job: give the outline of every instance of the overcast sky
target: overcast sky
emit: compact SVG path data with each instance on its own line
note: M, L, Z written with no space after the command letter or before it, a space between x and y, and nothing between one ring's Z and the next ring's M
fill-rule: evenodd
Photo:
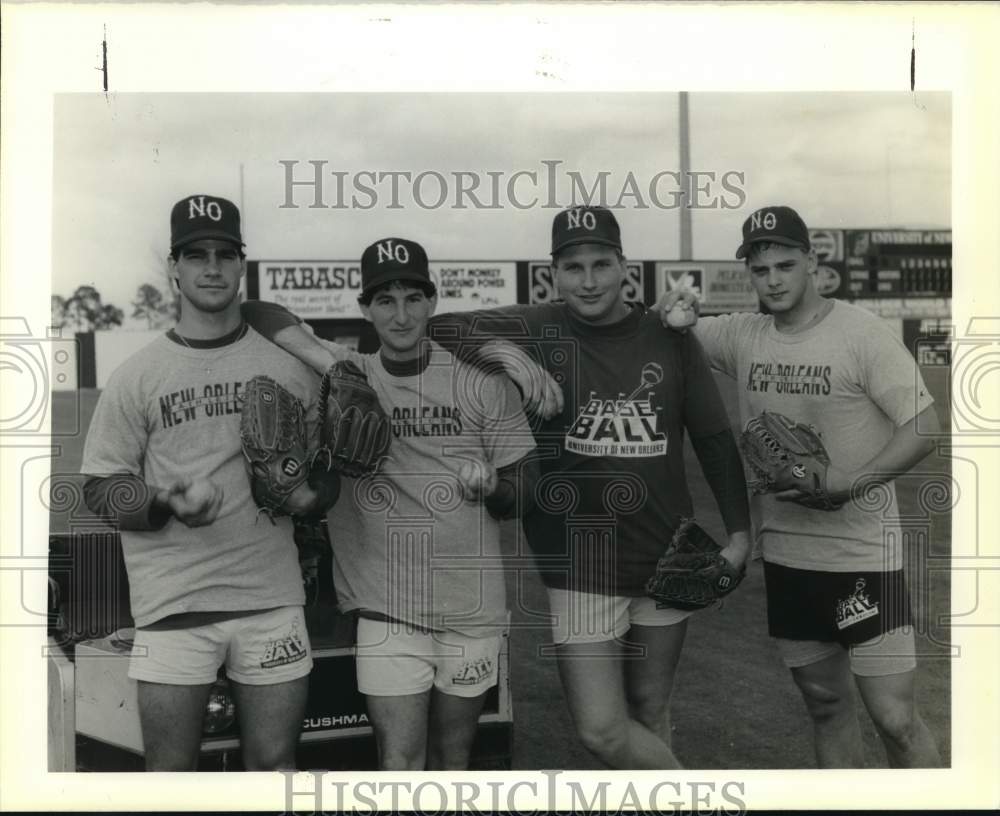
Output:
M590 187L604 172L609 205L618 202L626 253L637 260L678 258L678 210L655 206L648 188L658 173L679 169L677 94L356 94L77 94L56 96L54 157L53 292L67 296L78 284L94 284L106 299L125 310L142 282L160 283L171 204L190 193L207 192L240 201L240 164L244 165L243 207L249 258L355 260L369 242L390 234L422 241L433 260L533 259L546 256L554 201L568 205L573 171ZM719 199L735 209L709 208L693 213L694 254L697 259L732 258L742 220L756 207L777 202L795 205L812 227L950 227L950 102L948 94L831 93L697 94L690 95L691 169L715 174L703 199ZM448 185L446 203L435 208L441 190L435 176L426 176L420 186L424 207L414 201L413 184L401 179L395 209L387 176L379 184L361 175L361 184L376 187L375 207L361 209L373 200L353 187L361 172L441 173ZM296 178L312 178L311 161L324 161L323 208L312 208L312 191L296 187L293 200L299 208L281 208L286 198L284 161L297 161ZM475 173L480 201L500 207L455 209L457 172ZM669 204L676 183L663 175L655 189L661 204ZM499 175L499 197L492 201L489 171ZM556 190L549 189L546 162L555 162ZM537 175L517 177L512 201L506 186L518 170ZM623 193L632 175L639 197ZM336 172L342 174L344 195L338 199Z

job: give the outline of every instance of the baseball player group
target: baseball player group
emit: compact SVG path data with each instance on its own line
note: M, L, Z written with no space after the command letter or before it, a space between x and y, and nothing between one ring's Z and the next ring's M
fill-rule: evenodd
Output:
M312 663L294 522L326 519L333 544L333 578L341 610L356 623L356 683L366 702L382 770L467 769L485 696L498 681L499 654L510 620L500 522L516 518L548 597L551 640L537 659L554 659L579 741L610 769L681 769L671 738L670 698L691 616L738 587L754 554L762 556L769 630L812 718L817 767L863 766L855 689L882 738L891 767L939 766L938 751L914 704L915 647L898 531L887 530L884 517L896 517L893 480L927 456L938 428L934 406L912 357L883 321L856 307L820 296L815 287L817 261L803 220L789 207L764 207L747 218L738 250L762 311L703 318L691 293L673 292L651 308L625 300L626 263L619 222L606 207L580 205L557 213L552 224L552 267L560 301L440 315L426 250L411 238L385 237L362 251L360 308L381 344L370 354L318 338L300 319L277 304L240 300L246 265L239 209L225 198L200 193L179 201L171 212L169 265L182 305L176 327L130 357L108 380L91 421L83 458L86 504L120 529L136 632L128 674L135 679L147 770L195 770L205 707L212 685L223 669L235 696L244 765L249 770L293 769ZM696 523L683 454L686 435L712 493L725 539L717 543ZM735 378L741 427L734 432L712 369ZM874 514L864 498L879 490L890 510Z

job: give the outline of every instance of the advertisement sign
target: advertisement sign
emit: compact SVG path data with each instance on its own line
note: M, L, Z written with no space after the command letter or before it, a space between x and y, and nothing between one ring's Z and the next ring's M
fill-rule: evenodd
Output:
M716 261L694 262L669 261L656 263L656 296L679 288L693 291L698 297L703 310L711 312L758 311L758 301L747 274L744 263L740 261Z
M528 292L529 304L546 303L559 298L551 261L530 261L528 265ZM644 292L642 263L638 261L627 261L626 279L623 285L625 300L642 302Z
M438 289L438 313L465 311L511 305L517 303L516 280L516 264L512 262L430 262L431 276Z
M809 231L810 242L820 263L832 261L837 263L844 260L844 231L833 229L815 229Z
M258 297L262 300L280 304L302 318L310 320L345 319L360 319L362 315L357 300L362 288L360 264L356 261L262 261L258 262ZM438 312L461 311L516 304L516 264L512 262L430 262L431 279L438 288Z
M359 261L270 261L260 260L258 265L259 285L258 299L280 304L302 319L358 319L362 317L357 301L362 287Z

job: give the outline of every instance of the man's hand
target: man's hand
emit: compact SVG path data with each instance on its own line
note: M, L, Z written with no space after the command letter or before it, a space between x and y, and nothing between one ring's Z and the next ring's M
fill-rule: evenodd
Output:
M727 546L721 550L720 555L728 561L732 566L738 570L744 569L751 553L751 543L748 531L739 531L731 534L729 537Z
M662 323L665 327L683 332L697 323L700 310L700 303L692 291L688 289L680 289L667 292L660 296L654 308L659 315Z
M223 489L208 479L193 479L186 477L177 481L170 488L159 490L156 502L168 509L176 518L189 527L206 526L212 524L218 515L223 499Z
M825 478L825 489L830 501L836 504L844 504L852 499L852 486L856 490L862 486L854 487L857 476L841 470L832 465L827 467ZM798 489L790 489L777 492L773 495L776 500L784 502L795 502L809 495L803 491Z
M563 412L564 402L562 389L549 372L539 365L525 352L515 344L502 340L495 340L484 345L480 353L483 360L501 365L507 375L519 388L523 396L523 406L526 414L540 414L546 421Z
M464 500L469 503L476 503L484 500L496 492L499 483L497 469L488 463L472 460L462 462L457 473L457 477Z

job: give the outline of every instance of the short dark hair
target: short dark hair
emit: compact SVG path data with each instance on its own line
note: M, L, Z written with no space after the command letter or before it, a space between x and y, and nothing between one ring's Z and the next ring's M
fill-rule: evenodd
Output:
M376 295L380 292L395 288L399 289L408 288L414 288L420 290L429 299L435 296L437 292L435 284L429 281L425 282L405 280L391 280L372 288L358 296L358 301L360 305L369 306Z
M559 259L565 251L577 245L571 245L558 250L552 257L552 266L555 267L558 263ZM607 246L608 249L614 249L618 261L624 263L626 259L623 251L619 248Z
M181 253L190 246L190 244L177 247L172 247L169 252L168 258L175 262L178 260L180 252ZM233 246L237 251L241 260L245 260L246 256L243 248L239 245L233 244Z
M803 245L792 246L788 244L765 240L760 240L752 243L748 248L744 259L745 265L749 265L752 257L756 254L772 248L791 249L798 249L807 255L811 251L811 247L801 246Z

